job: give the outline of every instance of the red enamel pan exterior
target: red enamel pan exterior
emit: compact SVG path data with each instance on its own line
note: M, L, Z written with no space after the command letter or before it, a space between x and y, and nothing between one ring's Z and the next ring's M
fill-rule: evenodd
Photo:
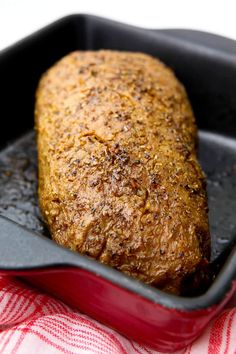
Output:
M172 352L176 350L181 349L190 343L200 334L212 318L216 316L229 300L236 289L236 283L234 282L230 291L225 295L223 300L218 304L208 308L195 311L185 311L168 308L135 293L111 282L97 275L82 269L72 268L54 268L13 273L17 275L23 276L25 280L43 289L61 299L66 303L76 308L105 324L118 331L122 334L154 349L165 352Z
M65 18L51 25L0 53L0 109L2 126L0 134L2 148L33 127L34 94L40 75L58 59L71 51L78 49L95 49L104 48L147 52L160 58L174 69L177 75L187 88L201 131L199 148L200 160L208 178L209 205L212 240L212 260L218 270L218 275L208 290L202 295L189 298L170 295L135 280L115 270L89 258L62 248L46 237L30 230L29 223L18 221L13 215L1 213L0 222L0 274L17 276L29 283L43 289L105 324L117 330L124 335L159 351L172 352L183 348L194 340L202 331L213 317L217 315L236 291L236 249L235 245L236 223L235 217L236 205L236 94L236 42L212 35L193 31L171 30L158 31L141 29L86 15L74 15ZM3 192L0 185L0 207L3 199ZM233 246L228 253L229 245Z

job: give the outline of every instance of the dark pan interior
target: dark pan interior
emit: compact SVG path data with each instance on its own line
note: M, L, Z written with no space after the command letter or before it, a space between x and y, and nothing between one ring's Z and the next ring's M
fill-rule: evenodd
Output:
M226 249L228 244L234 240L236 233L236 97L236 46L235 41L191 31L154 31L135 28L91 16L75 15L59 21L7 50L0 53L0 114L1 120L0 143L2 149L0 153L0 215L4 215L29 229L48 236L40 216L36 195L37 183L37 165L35 141L33 127L34 96L36 87L41 74L57 60L71 51L78 49L97 49L104 48L145 52L158 57L173 68L179 79L184 83L192 103L200 131L199 150L199 158L208 180L209 213L212 241L212 261Z

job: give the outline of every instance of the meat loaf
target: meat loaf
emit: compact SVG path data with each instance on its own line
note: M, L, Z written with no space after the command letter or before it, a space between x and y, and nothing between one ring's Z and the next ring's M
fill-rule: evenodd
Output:
M76 51L64 57L44 74L37 90L35 119L36 123L39 169L39 199L42 212L53 239L61 245L96 259L139 280L146 282L166 291L177 294L181 293L184 280L209 259L210 245L207 204L204 176L196 157L196 140L197 132L195 120L185 90L171 70L158 60L146 54L102 50L100 51Z

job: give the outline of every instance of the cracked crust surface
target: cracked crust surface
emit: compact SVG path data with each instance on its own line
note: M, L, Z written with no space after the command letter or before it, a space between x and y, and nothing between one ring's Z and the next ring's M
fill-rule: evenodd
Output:
M35 113L36 121L39 167L39 197L41 209L52 236L55 241L64 246L94 258L140 280L176 294L181 293L182 281L209 257L210 244L205 186L205 181L196 156L196 125L190 105L184 89L170 69L159 61L145 54L110 51L84 52L77 51L66 56L44 74L38 87Z

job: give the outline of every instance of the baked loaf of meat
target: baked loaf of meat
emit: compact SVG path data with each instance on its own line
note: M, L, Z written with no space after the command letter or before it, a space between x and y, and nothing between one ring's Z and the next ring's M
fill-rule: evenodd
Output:
M133 277L169 292L177 294L181 292L184 280L209 258L210 243L206 194L204 177L196 157L196 140L197 130L193 114L185 91L170 69L156 59L144 54L103 50L101 51L73 52L58 62L43 75L37 91L36 110L36 122L39 168L39 199L42 212L54 240L60 244L73 250L92 257Z

